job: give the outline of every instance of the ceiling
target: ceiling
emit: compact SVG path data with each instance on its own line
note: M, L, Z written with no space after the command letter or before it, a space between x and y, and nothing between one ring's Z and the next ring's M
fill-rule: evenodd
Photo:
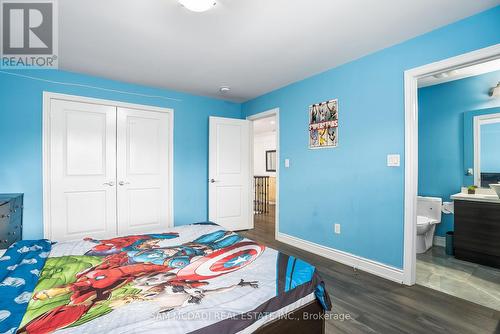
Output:
M253 130L254 134L262 134L266 133L275 132L276 130L276 117L274 116L269 116L271 117L261 118L253 121Z
M459 68L440 73L419 79L418 84L419 88L430 86L447 82L453 81L496 71L500 71L500 59L493 60L477 64L461 68Z
M474 14L499 4L500 0L404 0L218 0L218 5L208 12L198 13L188 11L175 0L63 0L59 3L59 65L61 69L151 86L176 90L241 102L304 78ZM230 85L231 91L223 95L219 91L219 86Z

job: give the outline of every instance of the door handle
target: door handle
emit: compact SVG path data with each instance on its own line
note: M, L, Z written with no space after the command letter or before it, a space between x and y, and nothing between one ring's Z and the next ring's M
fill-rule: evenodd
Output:
M112 181L108 182L102 184L105 185L111 186L111 187L115 185L116 184Z
M210 183L214 183L218 182L218 181L212 178L212 179L209 180Z
M121 186L125 186L124 185L130 184L130 182L121 181L120 180L118 184Z

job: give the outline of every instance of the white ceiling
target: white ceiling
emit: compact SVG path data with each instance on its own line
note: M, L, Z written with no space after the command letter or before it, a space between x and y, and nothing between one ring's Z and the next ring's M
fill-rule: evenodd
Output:
M262 134L266 133L275 132L276 130L276 119L277 118L274 116L263 118L253 121L253 128L254 134Z
M418 80L418 84L419 88L435 85L448 82L466 78L469 77L476 76L491 72L500 71L500 59L493 60L457 69L449 70L445 72L430 76L422 78Z
M60 69L89 74L129 82L240 101L244 101L296 81L474 14L499 4L500 0L261 0L219 0L216 8L204 13L189 12L174 0L59 0ZM222 96L218 88L223 85L231 86L231 91Z

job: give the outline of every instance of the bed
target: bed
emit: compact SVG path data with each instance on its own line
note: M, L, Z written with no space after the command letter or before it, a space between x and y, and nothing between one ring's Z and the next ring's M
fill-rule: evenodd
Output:
M181 333L292 333L297 332L324 333L324 312L332 307L323 282L314 267L306 262L262 245L212 223L200 223L173 228L162 234L135 235L102 240L87 238L79 241L52 243L47 240L23 240L12 245L0 260L0 333L153 333L158 332Z

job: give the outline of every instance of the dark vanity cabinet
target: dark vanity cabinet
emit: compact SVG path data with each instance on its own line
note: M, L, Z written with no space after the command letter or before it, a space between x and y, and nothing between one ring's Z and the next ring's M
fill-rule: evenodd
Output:
M22 235L23 199L23 194L0 194L0 249L5 249L15 242L21 240Z
M454 227L455 225L454 239L455 257L458 259L485 265L497 268L500 268L500 203L474 201L460 200L455 200L455 204Z

